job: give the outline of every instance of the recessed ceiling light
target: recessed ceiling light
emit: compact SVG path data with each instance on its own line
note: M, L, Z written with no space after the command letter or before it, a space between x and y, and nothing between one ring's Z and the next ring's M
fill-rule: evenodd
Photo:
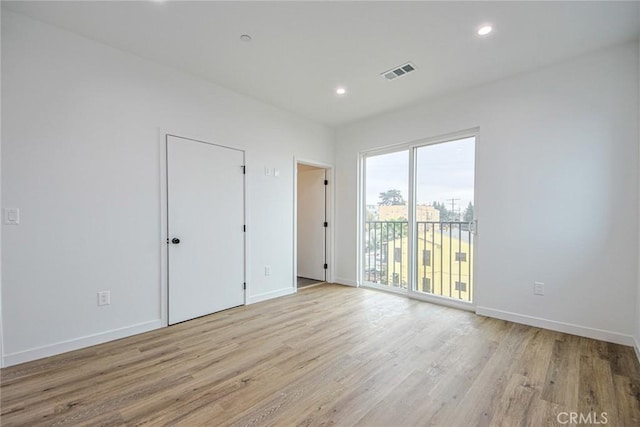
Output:
M346 89L343 87L337 87L335 93L338 95L345 95L346 93Z
M240 36L240 40L242 40L244 42L248 42L252 41L252 37L251 36L247 34L244 34Z
M489 34L492 30L492 26L490 25L483 25L477 30L477 34L481 36L484 36Z

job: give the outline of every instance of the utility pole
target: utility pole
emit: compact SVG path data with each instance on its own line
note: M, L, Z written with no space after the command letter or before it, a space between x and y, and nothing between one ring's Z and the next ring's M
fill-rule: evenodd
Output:
M455 215L455 202L461 200L458 198L453 198L449 199L446 199L446 200L451 202L451 211L452 215Z

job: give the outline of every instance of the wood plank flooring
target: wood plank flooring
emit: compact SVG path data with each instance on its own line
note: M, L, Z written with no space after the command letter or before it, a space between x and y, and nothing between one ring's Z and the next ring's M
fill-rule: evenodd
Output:
M1 426L79 425L94 426L144 425L223 426L327 426L543 426L570 425L570 412L582 413L592 424L603 423L603 411L609 426L640 426L640 366L631 348L520 325L371 290L325 284L300 290L296 295L229 310L163 329L1 370Z
M322 280L320 280L302 277L297 277L297 288L299 289L305 287L319 284L325 282Z

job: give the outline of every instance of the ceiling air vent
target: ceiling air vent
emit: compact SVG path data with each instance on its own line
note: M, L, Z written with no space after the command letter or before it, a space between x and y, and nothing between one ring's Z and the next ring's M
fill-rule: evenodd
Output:
M415 71L415 66L409 62L405 64L387 71L380 74L385 80L393 80L400 77L404 76L411 72Z

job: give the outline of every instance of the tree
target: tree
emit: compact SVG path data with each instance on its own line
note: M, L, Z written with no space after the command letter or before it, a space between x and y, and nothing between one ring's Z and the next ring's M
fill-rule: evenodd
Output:
M474 219L474 209L473 205L470 201L469 203L463 214L463 221L468 222L472 222Z
M402 195L400 190L395 189L391 189L384 192L380 193L379 197L380 199L379 205L384 206L388 206L405 205L406 203Z
M433 207L437 210L439 211L440 222L448 222L455 221L455 213L447 209L444 203L434 202L433 203Z

